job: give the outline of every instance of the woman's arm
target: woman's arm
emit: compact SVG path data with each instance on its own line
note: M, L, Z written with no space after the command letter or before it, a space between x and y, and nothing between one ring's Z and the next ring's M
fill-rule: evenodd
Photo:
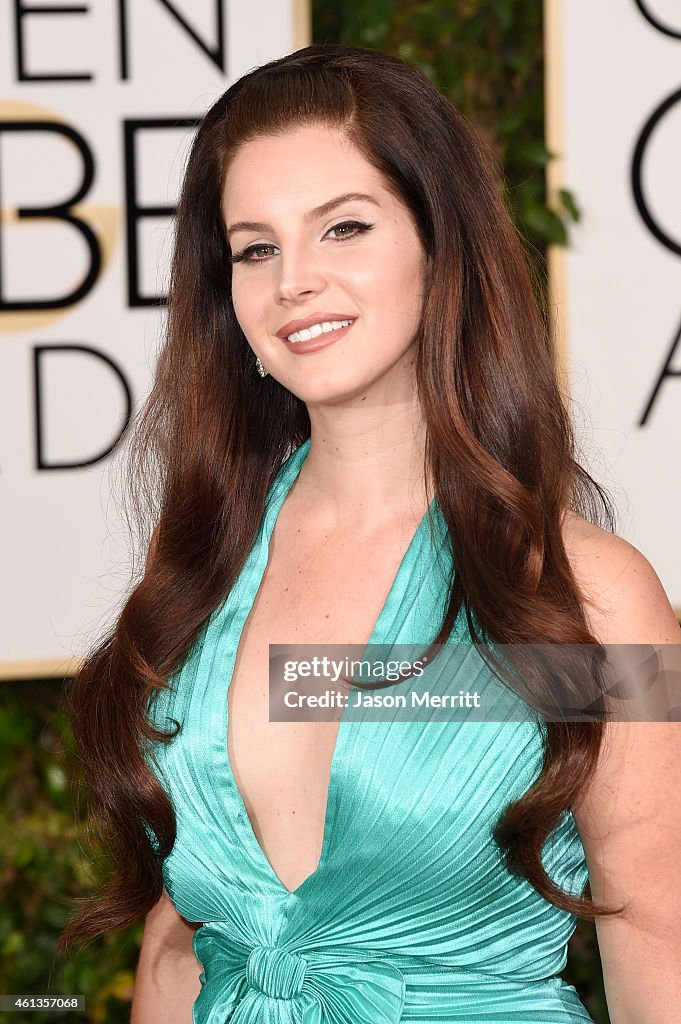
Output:
M202 988L198 978L202 968L193 953L192 942L197 926L190 924L178 913L164 889L162 896L146 917L143 940L137 969L132 1003L131 1024L192 1024L192 1006Z
M197 927L184 919L177 911L164 888L160 900L146 916L143 940L135 978L130 1024L192 1024L192 1007L201 989L199 975L202 969L193 952L192 941ZM155 557L158 544L158 525L151 536L147 557L147 567Z
M654 721L607 723L603 751L584 799L572 810L586 851L592 897L613 906L628 904L624 914L595 921L611 1024L677 1024L681 1019L681 737L681 722ZM587 601L585 609L593 631L603 644L681 644L681 630L655 571L639 551L620 538L579 525L580 538L572 548L572 564Z

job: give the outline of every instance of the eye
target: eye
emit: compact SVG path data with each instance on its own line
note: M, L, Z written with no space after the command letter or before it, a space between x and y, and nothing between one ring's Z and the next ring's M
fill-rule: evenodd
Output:
M270 258L267 254L262 258L255 254L261 253L265 250L272 250L277 247L267 244L260 244L247 247L240 251L230 255L230 262L234 264L239 262L254 263L262 262Z
M276 250L276 246L269 244L255 244L230 255L230 263L235 264L241 262L252 264L264 263L271 258L272 253L268 253L267 250ZM340 242L353 238L371 229L374 225L363 222L352 220L335 225L327 231L327 236L334 232L343 232L331 240Z
M336 240L341 241L347 238L351 238L363 233L371 229L373 225L358 221L349 221L336 225L329 230L329 233L333 231L339 232L343 232Z

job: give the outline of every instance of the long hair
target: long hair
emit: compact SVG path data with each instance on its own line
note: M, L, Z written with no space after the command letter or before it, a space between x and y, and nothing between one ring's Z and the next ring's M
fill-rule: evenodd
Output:
M207 112L193 142L177 210L166 336L149 396L134 424L129 462L134 487L130 502L157 525L145 568L108 635L95 646L66 690L72 726L90 798L90 816L116 867L102 892L86 900L61 936L61 946L138 921L162 895L161 861L174 847L176 822L170 799L148 767L143 751L149 740L172 742L172 733L158 733L147 719L148 702L182 664L206 619L233 586L255 539L270 485L289 452L311 436L306 405L271 377L261 379L232 305L230 252L220 208L226 170L237 148L252 139L316 122L342 129L413 215L429 266L418 338L415 382L426 427L426 464L450 537L454 564L447 612L435 643L444 643L463 606L473 641L509 644L595 644L564 546L560 523L567 508L614 531L610 498L577 462L568 408L559 383L545 310L537 302L523 244L509 214L495 161L466 121L420 72L397 58L359 47L313 45L262 66L239 79ZM494 832L509 869L525 878L552 904L584 917L614 912L557 888L542 866L541 850L550 832L584 789L599 759L602 723L548 722L541 772L527 793L507 807ZM153 850L144 822L152 829L158 845Z

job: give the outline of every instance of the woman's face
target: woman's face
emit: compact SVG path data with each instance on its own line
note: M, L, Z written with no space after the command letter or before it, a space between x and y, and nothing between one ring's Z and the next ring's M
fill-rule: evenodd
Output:
M223 201L223 212L233 259L232 294L236 315L253 352L279 382L306 403L334 402L371 393L390 399L413 387L413 345L422 305L425 258L410 211L386 189L383 178L341 131L320 125L291 130L283 136L268 136L244 143L228 166ZM350 320L352 324L339 328L339 323Z

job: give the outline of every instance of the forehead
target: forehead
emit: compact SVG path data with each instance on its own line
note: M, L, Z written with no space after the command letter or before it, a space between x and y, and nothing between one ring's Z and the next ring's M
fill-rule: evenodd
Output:
M341 130L323 125L315 125L294 129L281 135L262 137L243 143L227 167L223 197L223 210L227 220L245 219L250 212L262 214L263 208L302 211L322 203L331 196L348 192L370 192L378 198L387 192L383 177Z

